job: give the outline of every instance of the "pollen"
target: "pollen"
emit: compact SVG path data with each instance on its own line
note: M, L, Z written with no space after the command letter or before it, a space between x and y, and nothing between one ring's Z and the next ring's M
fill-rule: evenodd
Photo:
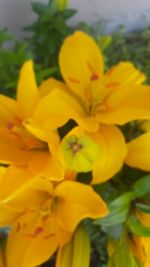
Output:
M74 155L75 154L82 148L82 145L78 143L74 142L70 144L70 147Z

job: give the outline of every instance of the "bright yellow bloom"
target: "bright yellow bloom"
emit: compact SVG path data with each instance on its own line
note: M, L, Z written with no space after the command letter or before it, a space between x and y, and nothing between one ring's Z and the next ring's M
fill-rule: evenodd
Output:
M140 84L145 81L145 76L141 73L129 62L122 62L112 68L106 73L104 73L103 60L102 55L98 47L92 38L83 32L77 32L64 40L59 56L59 61L62 74L67 86L62 83L55 81L55 86L51 86L54 81L48 80L44 82L46 94L38 104L32 117L27 126L32 129L36 123L49 130L57 128L64 125L69 119L74 119L84 132L89 132L96 139L100 146L101 151L99 161L99 167L94 173L94 179L98 182L105 181L111 177L122 167L123 161L126 155L126 149L122 134L118 128L111 124L116 124L121 125L133 120L143 118L150 118L150 108L149 104L150 94L150 90L149 86ZM53 91L51 87L55 88Z
M114 124L118 124L120 125L136 119L150 117L149 99L150 95L150 91L148 86L140 85L145 79L145 76L141 73L129 62L122 62L108 71L105 75L103 72L103 61L101 53L95 42L86 34L82 32L77 32L65 40L60 52L59 59L61 71L68 88L61 86L60 90L58 85L56 90L52 91L47 97L40 102L34 114L34 119L44 125L48 122L50 129L63 125L67 120L71 118L73 119L86 130L94 132L99 129L99 123ZM42 123L41 118L41 112L49 115L50 119ZM51 88L51 83L47 82L47 87ZM56 118L53 122L53 116Z
M24 166L28 165L31 170L39 173L45 169L46 175L53 176L61 177L63 173L59 163L54 155L56 151L59 141L59 137L55 131L51 131L47 132L43 128L39 128L37 124L31 134L24 126L24 120L32 116L35 108L39 101L40 97L41 91L39 93L36 83L33 69L33 65L32 61L27 61L23 66L21 70L18 86L17 93L17 101L3 95L0 95L0 163L13 164ZM51 155L53 152L53 156Z
M54 186L51 181L40 177L32 177L28 175L28 169L23 175L23 170L21 170L11 167L1 179L0 182L1 191L0 204L0 226L12 224L12 229L9 235L7 247L7 259L8 267L29 267L36 266L47 260L56 250L56 249L65 245L70 239L75 229L80 221L85 218L99 218L107 215L108 211L104 202L97 193L95 193L91 187L74 181L64 181ZM19 172L22 179L19 180ZM13 180L13 184L9 183Z

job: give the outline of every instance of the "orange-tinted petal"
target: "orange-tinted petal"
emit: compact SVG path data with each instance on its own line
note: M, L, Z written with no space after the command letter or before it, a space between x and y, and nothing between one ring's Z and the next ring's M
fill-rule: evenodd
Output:
M7 208L11 207L14 211L18 212L31 210L33 209L34 210L40 207L46 200L50 198L52 193L53 193L53 188L52 183L48 180L44 179L41 177L34 177L28 181L21 186L20 186L4 199L0 202L3 203Z
M42 152L34 155L29 162L28 167L31 173L38 175L44 178L49 179L53 181L59 181L63 179L64 179L65 171L65 170L59 161L59 159L58 158L53 156L48 152Z
M91 135L94 140L99 144L100 150L100 155L96 162L94 163L93 170L93 178L92 183L95 184L104 182L109 179L120 170L123 164L124 159L126 155L126 147L123 135L122 134L118 128L114 126L103 126L101 125L99 130L98 132Z
M73 232L80 221L85 218L97 218L101 217L106 216L108 211L106 205L99 195L95 193L91 186L85 185L77 182L69 181L65 181L61 183L56 187L54 194L58 199L58 201L56 209L54 212L59 224L61 225L64 230L68 231Z
M7 249L7 267L29 267L38 266L50 258L56 250L58 246L58 242L55 235L52 230L49 221L42 224L38 224L38 221L36 216L35 218L34 218L27 224L25 229L23 229L23 227L20 222L20 224L18 228L18 223L14 226L9 235Z
M58 148L60 140L60 138L57 132L58 131L53 131L45 129L41 127L35 121L31 119L28 119L24 121L24 125L29 132L39 139L47 143L51 153L55 155Z
M91 83L97 80L101 80L103 75L103 62L102 55L96 43L90 36L85 33L81 32L75 32L74 34L66 38L61 48L59 57L59 61L62 74L67 84L76 94L85 99L90 92Z
M23 144L21 140L16 136L14 134L14 136L9 133L3 129L1 127L0 132L0 163L6 164L10 164L10 163L14 164L25 165L28 161L31 156L32 156L32 152L27 151L23 149Z
M97 119L101 122L108 124L117 124L121 125L134 120L141 119L149 119L150 117L150 87L145 85L133 85L135 86L121 87L120 89L111 91L110 94L103 104L104 107L105 105L105 109L101 110L101 109L97 110L96 115Z
M31 116L36 105L38 100L39 100L39 95L35 78L33 67L33 63L30 59L29 61L26 61L22 67L20 74L19 83L18 81L17 98L18 102L19 114L22 118L26 118Z
M128 152L127 156L125 160L125 163L132 167L138 168L146 171L150 171L150 133L148 132L136 138L130 142L128 144Z

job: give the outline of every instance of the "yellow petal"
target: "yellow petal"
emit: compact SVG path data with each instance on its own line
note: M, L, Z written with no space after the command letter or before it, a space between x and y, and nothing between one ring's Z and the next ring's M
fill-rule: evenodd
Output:
M53 131L45 129L41 127L36 122L31 119L28 119L24 121L24 125L29 132L36 137L41 140L48 143L48 147L50 148L50 152L53 154L56 154L56 152L59 146L60 140L60 138L57 132L58 131Z
M65 170L57 157L52 156L49 152L42 152L34 155L29 162L28 167L31 173L38 175L47 179L49 179L52 181L59 181L63 179L64 179L65 171Z
M20 186L15 190L7 197L1 201L7 208L11 207L14 211L18 212L35 209L41 207L42 204L49 198L50 198L53 191L53 187L51 182L48 180L44 179L41 177L34 177L22 185Z
M94 117L90 117L86 112L84 108L76 99L66 92L56 89L41 99L34 113L33 120L38 125L44 129L50 130L51 129L55 129L65 124L69 119L73 119L82 127L90 131L96 131L96 130L99 126L98 122L96 121Z
M0 215L1 213L0 220L0 227L5 227L14 223L18 218L19 217L23 214L22 213L16 212L10 208L6 207L0 202Z
M134 120L141 119L149 119L150 117L150 106L149 102L150 96L150 87L145 85L133 85L135 86L121 87L120 89L111 91L110 94L103 104L105 107L105 109L97 111L96 118L101 122L109 124L117 124L121 125Z
M17 98L18 102L19 114L22 118L26 118L31 116L33 112L39 98L39 95L35 78L33 67L33 63L30 59L29 61L26 61L22 67L20 74L19 83L18 81Z
M109 87L111 89L120 89L119 86L125 86L135 84L133 85L137 84L137 85L142 83L146 80L146 76L137 69L136 69L132 63L128 62L120 62L120 63L110 69L106 74L104 80L105 78L105 86Z
M17 102L11 98L3 95L0 95L0 123L1 127L3 124L5 127L9 126L9 122L10 124L14 118L17 117L18 110L17 109Z
M61 183L56 187L54 194L58 199L58 203L57 207L55 211L55 215L57 219L59 224L61 225L64 230L68 231L73 232L80 221L85 218L97 218L102 217L107 215L108 211L106 205L99 195L95 193L91 186L85 185L77 182L69 181L65 181Z
M150 133L148 132L136 138L130 142L128 144L128 152L127 156L125 160L125 163L132 167L138 168L146 171L150 171Z
M32 152L27 151L23 149L23 144L21 140L18 137L11 135L5 130L1 128L0 131L0 163L5 164L9 164L11 163L16 164L23 165L27 163L30 157L32 157Z
M51 230L50 221L48 221L42 224L38 224L37 218L33 218L29 223L30 224L26 224L26 229L22 229L21 224L20 222L20 227L17 225L14 226L9 235L7 249L7 256L8 260L7 263L7 267L29 267L38 266L40 265L51 257L56 250L58 246L58 242L55 235ZM39 234L36 235L34 234L39 228Z
M53 90L53 89L58 88L65 91L66 89L66 85L64 83L57 80L53 78L49 78L49 79L43 81L39 88L39 93L41 98L45 96Z
M4 199L13 193L17 188L21 186L27 182L34 177L33 176L28 170L29 169L23 168L18 168L14 166L9 166L11 167L5 168L5 170L1 176L0 179L0 200L2 200Z
M65 81L69 87L74 92L78 95L84 99L89 92L91 84L96 80L101 80L103 75L103 60L102 55L96 43L90 36L85 33L81 32L75 32L74 34L66 38L62 46L60 51L59 60L61 71Z
M124 159L126 155L126 147L123 135L122 134L118 128L114 126L101 126L98 132L91 135L95 141L99 144L100 150L100 155L96 162L94 163L93 170L93 178L92 183L95 184L104 182L109 179L118 172L121 168L123 164Z

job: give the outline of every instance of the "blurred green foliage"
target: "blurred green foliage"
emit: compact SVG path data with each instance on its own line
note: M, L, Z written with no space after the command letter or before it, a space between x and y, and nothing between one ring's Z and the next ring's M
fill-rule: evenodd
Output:
M27 42L24 42L20 43L4 29L5 30L0 30L0 74L1 72L0 79L0 89L1 93L4 93L12 96L14 94L17 82L18 77L18 73L21 65L22 65L25 60L31 57L31 52L30 54L27 50L28 45Z
M22 64L26 60L30 58L34 60L35 64L35 69L37 76L37 82L40 83L44 79L52 75L57 78L60 77L58 66L58 52L63 41L65 37L74 31L74 27L68 26L67 22L76 12L75 10L69 9L57 11L56 5L54 0L49 0L47 4L42 3L38 2L32 3L32 10L37 14L36 20L34 23L24 28L24 30L28 32L28 36L21 41L10 35L6 29L0 29L0 74L0 92L9 95L14 95L15 90L17 83L18 78L18 74Z
M42 64L42 68L50 68L58 65L58 53L61 45L65 37L71 33L75 28L68 26L67 22L76 12L75 10L69 9L58 11L54 0L49 0L48 4L38 2L32 3L32 10L36 13L37 17L36 21L31 25L24 28L28 33L30 33L28 38L29 46L34 56L34 60L39 64ZM55 72L59 71L56 68Z
M150 80L150 27L146 27L143 30L131 33L125 33L125 30L123 26L114 34L113 33L111 45L107 49L106 53L108 60L108 65L110 66L114 65L120 61L131 61L133 64L147 75L147 81L149 84Z

